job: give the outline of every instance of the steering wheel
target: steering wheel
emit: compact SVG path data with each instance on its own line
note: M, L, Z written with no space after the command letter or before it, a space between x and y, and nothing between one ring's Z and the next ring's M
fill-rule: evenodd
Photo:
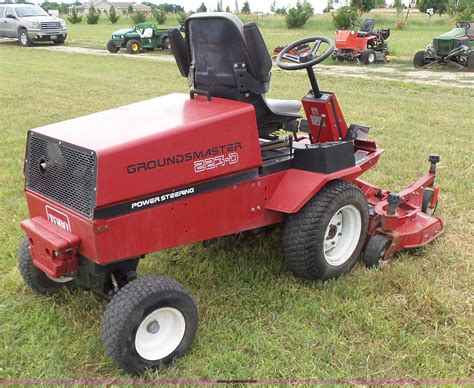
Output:
M298 70L308 68L320 63L329 57L334 52L335 46L333 40L326 37L308 37L294 42L282 49L276 59L277 66L284 70ZM298 55L292 55L288 53L295 48L303 44L306 44L314 42L314 46L308 51L306 51ZM323 54L318 56L317 53L320 47L321 43L326 43L329 47ZM294 62L294 64L285 63L283 60Z
M351 17L350 20L351 24L353 29L355 29L355 27L357 27L361 28L361 23L358 19L354 18Z
M458 21L460 22L456 22L456 24L455 24L457 28L463 28L470 29L471 27L470 23L466 21Z

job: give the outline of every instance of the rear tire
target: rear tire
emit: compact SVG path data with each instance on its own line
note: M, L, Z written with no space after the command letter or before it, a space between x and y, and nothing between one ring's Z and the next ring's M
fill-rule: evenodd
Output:
M328 183L297 213L289 216L284 227L284 234L283 249L289 269L297 276L313 280L317 279L324 280L337 277L349 271L355 263L363 247L367 232L369 215L367 200L361 190L352 184L342 180L336 180Z
M162 43L162 47L163 51L171 51L171 47L170 42L168 37L164 37Z
M28 47L31 46L31 41L29 37L28 33L26 29L21 29L19 32L18 38L20 45L24 47Z
M36 293L44 295L51 295L57 293L64 287L72 287L74 284L74 279L67 277L63 277L56 279L49 277L41 270L34 266L30 251L29 250L29 239L25 236L20 248L18 258L18 269L26 285L32 289Z
M111 53L117 53L120 49L120 47L118 47L114 44L112 40L109 40L107 43L107 50Z
M424 67L427 63L425 59L425 51L417 51L414 57L413 63L415 68L420 68Z
M142 48L140 41L139 41L135 39L132 39L128 41L126 45L127 52L130 54L137 54L141 52Z
M107 307L103 318L102 331L102 339L106 351L118 367L131 374L140 374L149 369L156 369L169 364L177 357L181 357L192 344L198 325L198 315L197 308L190 294L177 282L162 276L153 276L136 279L124 286L112 299Z
M376 62L376 54L374 50L369 49L362 52L360 58L361 62L366 65L373 64Z
M468 70L474 71L474 52L472 52L469 57L467 63L467 69L470 69Z

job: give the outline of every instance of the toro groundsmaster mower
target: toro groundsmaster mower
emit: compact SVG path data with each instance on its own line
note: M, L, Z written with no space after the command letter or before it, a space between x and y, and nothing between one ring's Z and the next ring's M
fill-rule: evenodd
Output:
M364 64L373 64L377 62L387 62L387 58L388 50L386 41L390 35L390 29L385 29L375 30L375 19L365 19L361 24L359 20L351 18L352 30L340 30L336 31L336 48L332 56L332 60L347 61L352 61L356 60Z
M167 29L159 29L155 24L149 23L140 23L129 29L123 29L115 31L112 35L112 38L108 41L106 46L108 51L111 53L117 53L122 48L126 48L127 52L131 54L137 54L144 50L152 51L158 48L160 48L165 51L169 51L170 47Z
M438 187L435 183L436 155L430 155L430 172L399 193L389 192L364 181L359 177L377 163L382 152L367 136L368 128L360 125L347 125L335 95L320 91L313 67L330 56L335 47L331 39L313 36L296 42L281 50L276 65L285 70L306 69L312 90L300 101L267 100L272 62L256 23L243 24L235 15L223 13L197 13L185 20L186 40L176 28L168 33L181 75L191 80L191 94L173 94L31 130L28 134L24 171L26 180L25 191L30 217L20 224L26 235L19 252L19 270L26 284L40 294L50 294L76 283L109 301L103 318L102 337L105 350L119 367L130 373L139 373L168 364L186 351L193 341L198 323L198 312L193 299L183 286L163 276L137 277L138 262L150 252L280 224L284 225L283 248L289 268L296 275L307 279L324 280L340 276L350 270L363 250L366 265L373 266L384 262L399 250L425 245L443 233L443 221L430 215L438 201ZM297 57L286 54L301 44L312 44L311 50ZM282 139L273 133L284 128L289 135ZM322 43L328 46L324 53L318 55ZM307 120L302 120L299 113L303 107Z
M428 45L426 50L416 52L414 59L414 66L418 68L427 68L435 64L447 65L449 64L459 68L467 68L474 71L474 22L461 21L456 23L456 27L449 31L433 39L432 45Z

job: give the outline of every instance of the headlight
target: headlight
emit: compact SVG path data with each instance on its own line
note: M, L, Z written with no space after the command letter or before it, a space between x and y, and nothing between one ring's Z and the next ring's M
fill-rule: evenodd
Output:
M31 28L36 29L40 29L41 27L40 28L40 23L38 22L31 22L30 24Z
M119 37L122 39L125 37L122 35Z
M60 22L62 30L64 27L65 29L66 24L64 20L61 20Z

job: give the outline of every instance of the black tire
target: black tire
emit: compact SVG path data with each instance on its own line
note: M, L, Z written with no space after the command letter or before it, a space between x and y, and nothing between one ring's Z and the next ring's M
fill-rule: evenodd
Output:
M360 56L360 59L363 64L367 65L371 64L375 64L376 60L376 54L374 50L370 49L363 51Z
M120 49L120 47L118 47L114 44L112 40L109 40L106 45L107 49L110 53L117 53Z
M29 38L27 30L23 28L24 29L20 29L19 32L18 38L20 45L24 47L28 47L32 45L30 38Z
M162 46L163 51L171 51L171 47L170 42L168 37L164 37L162 41L161 48Z
M312 198L298 213L290 215L284 225L284 234L283 249L289 269L297 276L313 280L317 279L322 280L338 277L351 269L361 252L367 234L369 214L367 200L361 190L352 184L341 180L335 180L326 184L319 193ZM335 237L330 238L331 229L334 225L330 224L336 216L342 212L344 207L351 208L360 224L360 235L349 234L353 239L352 243L354 248L349 249L345 259L340 263L333 259L327 258L324 248L325 243L333 242ZM341 222L340 229L336 229L337 234L342 237L345 225ZM330 248L327 252L331 253L331 249L336 249L338 246L336 242L334 248ZM348 238L347 234L340 239ZM348 224L347 231L351 225Z
M386 250L390 247L391 241L389 238L381 234L377 234L370 238L370 239L366 246L364 253L363 260L365 264L368 268L380 266L382 264L382 260L385 255Z
M18 258L18 265L19 271L25 283L36 293L44 295L51 295L57 293L64 287L72 288L75 283L73 279L65 282L68 278L61 278L56 281L52 280L52 278L47 277L45 273L36 267L34 266L29 249L29 241L27 237L25 237L20 248Z
M132 39L128 41L126 45L127 52L130 54L137 54L141 52L142 48L140 41L136 39Z
M467 69L470 69L468 70L474 71L474 52L472 52L469 57L467 63Z
M419 68L424 67L427 63L425 59L425 51L417 51L414 57L413 63L415 68Z
M434 214L436 210L436 205L433 207L431 203L434 194L433 190L424 189L423 191L422 212L430 216L434 215Z
M104 314L102 328L102 340L106 351L118 367L131 374L140 374L149 369L156 369L169 364L176 358L181 357L192 344L198 325L198 314L196 305L189 293L177 282L162 276L155 276L136 279L126 285L113 297ZM140 326L146 319L150 319L151 314L163 313L164 309L167 313L179 311L183 319L179 321L173 321L175 330L184 327L181 337L175 335L176 347L172 345L172 351L164 356L145 358L143 352L159 352L166 348L158 343L153 347L148 346L159 337L152 337L160 332L161 327L157 319L151 320L145 328ZM140 344L140 337L153 339ZM157 328L154 334L149 327L154 323ZM165 333L171 338L176 333L171 333L165 329ZM181 326L175 322L181 322Z
M61 36L59 37L57 38L59 39L53 40L53 43L56 45L61 45L65 43L66 37L67 36Z

